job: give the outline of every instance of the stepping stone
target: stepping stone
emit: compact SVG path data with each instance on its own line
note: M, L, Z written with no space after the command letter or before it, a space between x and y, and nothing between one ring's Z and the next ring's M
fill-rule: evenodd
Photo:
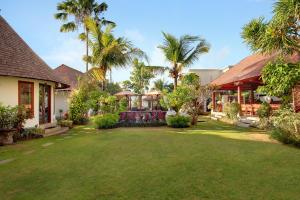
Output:
M72 135L77 136L79 134L74 134Z
M41 146L45 147L55 144L53 143L46 143Z
M0 160L0 165L3 164L5 164L11 162L15 160L14 158L10 158L12 159Z
M61 138L59 138L55 140L63 141L65 139Z
M32 152L36 152L33 150L29 150L31 151L27 151L22 154L27 155L34 153Z
M72 138L72 136L71 136L67 136L63 138L68 139Z

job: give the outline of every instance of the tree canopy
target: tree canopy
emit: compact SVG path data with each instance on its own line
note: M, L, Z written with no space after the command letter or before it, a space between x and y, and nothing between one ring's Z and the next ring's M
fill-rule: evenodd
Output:
M300 52L300 0L278 0L274 5L273 13L273 17L269 20L265 20L264 16L252 20L247 24L243 28L242 34L241 35L245 42L251 49L252 51L262 53L266 53L270 54L276 52L283 54L291 54L295 52Z

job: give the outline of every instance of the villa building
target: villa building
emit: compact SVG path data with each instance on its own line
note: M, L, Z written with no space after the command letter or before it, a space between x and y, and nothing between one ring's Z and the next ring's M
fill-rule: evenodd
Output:
M55 105L54 101L55 97L55 89L64 89L70 86L60 79L50 67L39 57L11 27L1 15L0 18L0 104L12 106L20 105L24 106L30 116L25 123L25 127L32 127L55 122Z
M64 64L63 64L58 67L54 69L56 75L70 86L69 88L60 89L56 89L55 94L56 92L55 99L55 115L58 116L63 115L68 112L69 108L69 105L68 100L72 91L77 87L78 81L79 78L85 74L81 72Z

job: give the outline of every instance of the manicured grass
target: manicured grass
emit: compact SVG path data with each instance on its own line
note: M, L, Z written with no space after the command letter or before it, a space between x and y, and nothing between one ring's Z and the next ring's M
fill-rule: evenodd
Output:
M72 137L59 136L24 142L16 145L5 147L0 147L0 160L14 158L10 163L0 164L0 199L45 199L99 199L103 200L126 199L150 199L165 200L184 199L188 200L199 199L216 199L220 200L249 199L284 199L291 200L300 198L300 150L295 148L275 143L256 141L252 137L256 130L243 129L206 119L198 127L189 129L151 128L124 128L102 131L95 130L90 126L76 127L67 134ZM48 146L41 146L47 143L54 143Z

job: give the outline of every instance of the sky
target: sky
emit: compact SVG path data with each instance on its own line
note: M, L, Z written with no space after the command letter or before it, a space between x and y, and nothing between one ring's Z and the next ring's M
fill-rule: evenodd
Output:
M202 55L198 61L189 67L194 69L209 68L223 68L237 63L245 57L251 54L251 52L242 39L240 35L242 27L252 19L264 15L267 19L271 17L272 7L274 0L217 0L213 1L209 0L105 0L109 7L104 17L109 20L114 21L117 25L114 32L116 36L128 38L135 46L140 48L147 53L150 59L150 64L155 65L168 66L161 51L156 47L163 43L162 31L173 34L177 37L185 34L198 35L204 38L210 43L211 47L209 53ZM0 13L14 29L27 43L50 67L55 68L60 65L64 64L84 72L86 64L82 61L82 57L85 52L85 44L78 39L79 30L72 33L61 33L59 29L62 23L52 17L56 11L56 4L63 0L0 0ZM114 70L112 76L114 81L120 81L127 80L130 75L130 67Z

